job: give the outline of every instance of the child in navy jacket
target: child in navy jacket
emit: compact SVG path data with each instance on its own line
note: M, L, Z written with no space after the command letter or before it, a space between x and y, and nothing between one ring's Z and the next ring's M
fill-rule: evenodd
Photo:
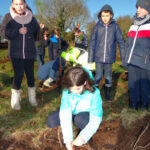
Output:
M138 0L136 4L137 10L137 12L134 18L134 21L130 28L128 33L128 37L126 43L126 47L125 64L127 65L128 69L128 74L129 83L128 83L130 95L130 108L134 109L138 109L140 107L144 109L148 109L148 105L150 100L150 0Z
M112 64L115 62L116 58L116 43L118 43L121 55L122 61L123 59L124 45L124 41L119 25L112 19L114 14L112 9L111 6L107 5L104 5L100 11L98 16L99 20L97 24L95 26L92 33L89 46L89 57L88 59L89 63L94 62L96 62L95 80L96 86L100 86L99 85L104 73L105 79L105 95L107 100L110 101L110 93L112 82Z

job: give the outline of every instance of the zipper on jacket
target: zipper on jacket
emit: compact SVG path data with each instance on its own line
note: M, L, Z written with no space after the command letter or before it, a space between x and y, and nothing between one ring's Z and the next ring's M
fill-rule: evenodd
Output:
M106 49L107 43L106 45L107 41L107 28L108 28L106 24L105 27L106 29L105 34L105 38L104 51L104 63L106 59Z
M137 29L135 37L133 43L130 54L129 53L129 58L127 62L130 63L133 52L135 45L137 37L138 31L138 30L140 27L140 25Z
M148 54L148 48L146 51L146 56L144 62L146 64L147 64Z
M22 48L23 54L23 59L25 59L25 34L23 34L23 50ZM24 27L24 24L21 26Z

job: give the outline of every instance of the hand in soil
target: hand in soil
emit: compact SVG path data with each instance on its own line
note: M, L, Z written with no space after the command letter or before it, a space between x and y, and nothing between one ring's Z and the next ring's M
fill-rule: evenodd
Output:
M85 143L84 139L80 136L79 136L73 141L73 145L78 146L80 146L84 144Z
M70 143L66 143L67 150L75 150L73 145L72 142L68 142Z

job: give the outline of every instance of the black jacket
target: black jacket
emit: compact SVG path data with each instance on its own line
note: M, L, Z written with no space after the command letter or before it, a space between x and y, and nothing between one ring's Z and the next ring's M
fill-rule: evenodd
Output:
M35 59L36 53L35 42L39 28L39 26L35 18L33 16L32 19L28 24L25 24L23 25L15 21L10 14L9 12L8 14L6 14L2 22L1 29L1 33L5 38L9 40L9 55L11 58L26 59ZM24 26L25 27L27 27L27 32L25 35L25 36L19 33L19 29Z

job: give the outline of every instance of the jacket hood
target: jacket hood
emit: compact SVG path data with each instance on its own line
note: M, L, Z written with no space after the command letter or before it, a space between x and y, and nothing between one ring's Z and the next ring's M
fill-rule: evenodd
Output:
M98 14L98 19L102 18L101 17L101 12L104 11L110 11L112 14L112 19L114 15L112 7L109 5L107 4L103 6Z

